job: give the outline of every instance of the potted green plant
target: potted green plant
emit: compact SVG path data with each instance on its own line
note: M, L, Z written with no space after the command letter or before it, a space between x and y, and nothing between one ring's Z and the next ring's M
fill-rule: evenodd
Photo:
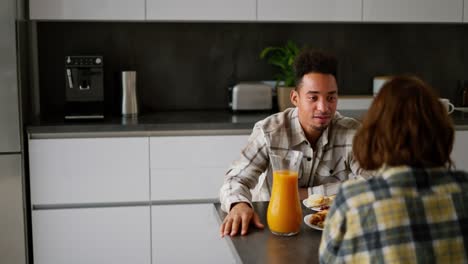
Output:
M299 53L300 49L293 41L289 41L283 46L276 47L274 46L270 46L263 49L260 54L260 59L266 59L268 63L279 68L279 72L275 75L276 81L277 94L278 104L279 110L282 111L289 107L292 107L293 105L290 100L290 92L294 89L295 83L295 77L293 64L296 57Z

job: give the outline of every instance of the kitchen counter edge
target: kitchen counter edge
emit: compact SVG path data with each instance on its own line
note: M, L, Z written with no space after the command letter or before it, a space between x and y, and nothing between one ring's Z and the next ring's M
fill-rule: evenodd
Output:
M145 119L136 121L131 119L114 120L101 122L65 122L61 121L57 122L39 122L27 126L26 131L30 138L65 138L88 137L133 137L156 136L181 136L204 135L241 135L250 134L255 123L269 115L268 113L249 115L234 115L224 112L199 112L194 114L180 113L170 115L168 118L162 120L161 116L151 116ZM463 113L451 114L455 129L458 131L468 130L468 116ZM366 111L339 111L345 116L349 116L360 120ZM176 117L176 121L169 120Z

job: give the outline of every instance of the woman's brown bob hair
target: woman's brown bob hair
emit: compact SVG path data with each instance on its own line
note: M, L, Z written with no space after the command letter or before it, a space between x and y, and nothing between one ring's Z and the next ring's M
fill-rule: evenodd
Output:
M454 128L446 110L433 91L426 83L415 77L403 76L393 78L384 85L374 100L363 121L361 128L357 131L353 143L353 152L362 169L371 170L377 169L384 165L392 166L407 165L413 167L426 167L451 166L450 154L452 150L454 137Z

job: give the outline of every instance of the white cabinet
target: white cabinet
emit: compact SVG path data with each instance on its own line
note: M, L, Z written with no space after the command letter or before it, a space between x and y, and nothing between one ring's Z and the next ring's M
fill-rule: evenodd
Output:
M455 132L455 141L454 146L451 157L457 169L462 170L468 171L468 130L458 130L456 131Z
M381 0L363 0L363 21L394 22L461 22L463 13L463 0Z
M242 149L247 142L248 135L224 135L220 136L186 136L164 137L150 137L151 190L151 200L182 200L205 199L219 199L219 190L224 180L224 176L230 164L239 156Z
M361 21L362 17L362 0L292 0L288 1L280 0L257 0L258 4L258 20L261 21Z
M464 0L464 9L463 20L465 23L468 22L468 0Z
M152 218L152 244L153 264L166 263L241 263L237 253L233 253L234 249L229 247L229 238L220 238L218 218L215 208L212 204L190 204L188 205L164 205L152 206L151 210Z
M34 264L81 263L238 263L239 259L228 246L228 239L222 239L218 233L219 225L216 210L212 204L150 205L150 200L177 200L181 203L190 200L205 199L216 200L229 164L240 155L241 148L247 143L248 135L211 135L207 136L177 136L102 138L73 138L29 139L29 150L31 198L33 208L31 217L34 260Z
M288 1L276 0L136 0L29 0L30 19L35 20L108 20L131 21L145 20L154 21L305 21L358 21L381 22L468 22L468 0L329 0L292 0Z
M146 206L136 207L92 208L75 209L39 210L33 211L32 218L34 264L84 264L100 264L105 263L120 264L151 264L150 232L150 207Z
M205 21L254 21L256 18L256 0L146 0L146 20L189 21L194 21L198 20Z
M29 3L30 15L30 19L35 20L145 20L145 0L30 0Z
M149 201L149 154L147 137L130 138L97 138L53 139L29 139L30 184L31 188L31 200L33 205L40 204L69 204Z

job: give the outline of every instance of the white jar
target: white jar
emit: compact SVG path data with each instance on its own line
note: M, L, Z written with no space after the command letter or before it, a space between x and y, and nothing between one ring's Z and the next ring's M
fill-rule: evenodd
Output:
M386 82L392 78L392 76L375 76L373 79L373 94L374 96L377 95L377 94L385 83Z

